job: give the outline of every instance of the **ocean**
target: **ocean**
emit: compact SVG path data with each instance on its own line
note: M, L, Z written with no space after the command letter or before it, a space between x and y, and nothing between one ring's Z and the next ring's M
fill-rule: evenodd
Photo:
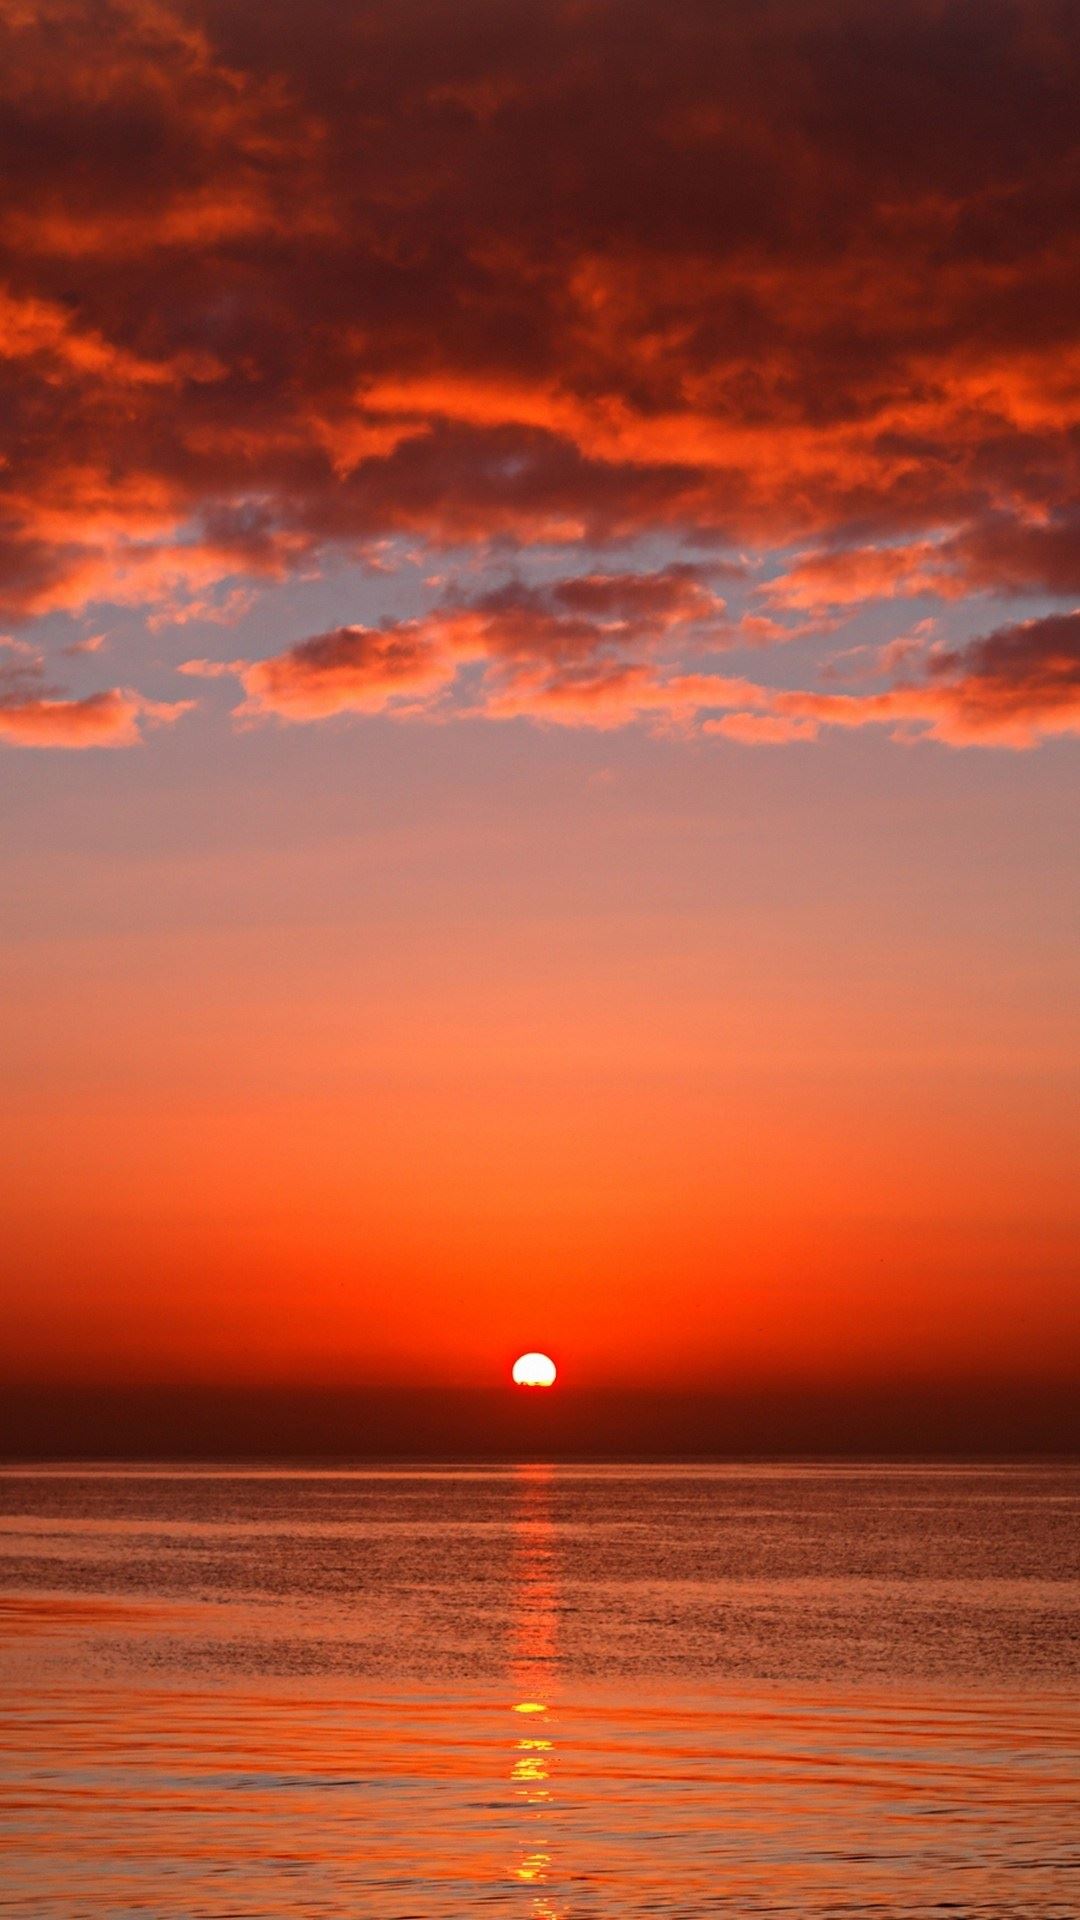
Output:
M154 1920L447 1920L487 1914L522 1920L631 1916L857 1916L1075 1920L1080 1906L1080 1468L1049 1465L434 1465L335 1471L168 1467L7 1469L0 1473L0 1913L35 1920L152 1916Z

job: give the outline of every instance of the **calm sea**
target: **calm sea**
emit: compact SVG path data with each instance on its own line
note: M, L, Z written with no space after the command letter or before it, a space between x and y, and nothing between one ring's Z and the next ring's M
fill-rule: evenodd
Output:
M1072 1920L1080 1913L1080 1471L1046 1466L913 1468L807 1465L324 1472L6 1470L0 1480L0 1912L40 1920L94 1916L428 1920L489 1914L543 1920L593 1916L996 1916Z

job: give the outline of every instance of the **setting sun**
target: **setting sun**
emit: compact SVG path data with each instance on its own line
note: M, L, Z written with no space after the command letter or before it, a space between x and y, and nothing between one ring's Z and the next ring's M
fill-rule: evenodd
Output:
M512 1377L515 1384L519 1386L548 1388L554 1384L557 1370L552 1360L546 1355L536 1352L529 1352L519 1357L515 1362L512 1369Z

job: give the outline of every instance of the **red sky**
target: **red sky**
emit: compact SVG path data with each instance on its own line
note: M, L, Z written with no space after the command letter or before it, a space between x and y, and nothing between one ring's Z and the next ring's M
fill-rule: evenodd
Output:
M585 1383L1057 1379L1077 1362L1077 735L1080 731L1080 145L1080 20L1070 0L763 0L478 0L473 4L0 0L0 772L4 785L2 1374L11 1380L485 1381L534 1344Z

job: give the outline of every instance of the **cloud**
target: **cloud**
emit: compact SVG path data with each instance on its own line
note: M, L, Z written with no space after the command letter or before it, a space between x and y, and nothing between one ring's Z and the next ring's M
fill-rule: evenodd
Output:
M801 553L762 589L765 598L780 609L809 611L858 605L866 600L930 594L948 600L986 591L1004 596L1040 593L1068 597L1080 592L1080 514L1068 509L1025 522L990 512L978 526L937 540L895 545L843 546Z
M94 654L102 650L107 645L107 637L105 633L100 632L76 639L62 649L63 653L70 657Z
M159 725L170 724L192 708L193 702L155 703L128 691L113 689L80 699L45 697L29 698L0 703L0 740L18 747L76 749L99 747L127 747L141 742L141 724Z
M1080 610L1001 628L958 649L933 653L928 662L929 682L951 705L949 725L954 732L968 737L991 736L1012 744L1029 745L1040 735L1080 733Z
M401 623L380 629L348 625L301 642L284 653L259 662L234 661L223 670L239 677L247 695L241 715L273 714L282 719L315 720L346 712L376 713L403 702L410 705L433 694L453 676L454 666L442 656L436 641L417 623ZM188 674L218 677L222 671L220 664L191 659L180 669Z
M1052 736L1080 733L1080 611L1004 627L952 650L931 642L927 632L878 650L872 671L901 675L878 690L853 693L807 688L781 688L718 671L713 661L726 636L722 601L691 580L590 575L530 588L519 582L469 600L448 597L426 617L374 627L347 626L304 640L267 660L187 661L181 670L192 676L239 679L246 697L235 713L243 723L266 717L304 723L344 714L388 714L401 718L529 719L556 724L604 729L636 723L709 735L751 745L813 740L826 728L887 727L897 739L930 739L953 745L1028 747ZM670 646L672 626L700 630L700 669L686 670L684 645ZM711 605L715 627L699 616ZM567 608L589 605L591 616Z
M799 718L777 714L759 714L744 712L735 712L716 719L705 721L703 729L706 733L748 745L784 745L818 739L820 728L818 722L810 717Z
M990 517L953 543L948 556L965 587L1014 596L1037 591L1068 597L1080 594L1080 512L1064 510L1036 522L1018 522L1002 516Z
M926 656L924 677L917 681L902 681L881 692L854 695L797 691L776 694L774 704L777 713L835 727L889 726L898 738L929 738L957 746L1033 747L1042 739L1080 734L1080 611L1001 628L954 650L937 649Z
M677 638L680 663L687 649L714 650L730 640L724 600L712 587L710 569L681 563L648 573L591 573L558 577L540 586L516 580L470 597L451 590L425 617L370 627L350 624L304 640L268 660L222 662L191 658L179 670L198 677L236 676L248 697L238 712L244 719L266 715L300 722L342 713L430 711L433 700L457 686L464 668L479 665L482 678L468 705L491 715L543 711L562 719L577 713L618 716L663 705L656 690L662 683L670 706L683 710L689 678L668 668L662 680L642 662L662 654Z
M617 7L475 0L465 15L418 0L360 10L312 0L299 35L287 0L188 9L165 0L23 0L0 18L0 398L6 460L0 470L0 605L12 619L115 602L178 619L244 607L246 591L395 533L439 544L709 541L715 549L798 549L770 605L809 613L899 593L1076 592L1080 347L1075 119L1080 26L1060 0L912 0L901 9L858 0L748 8L727 0L629 0ZM578 600L550 617L600 617L600 604ZM378 660L359 669L366 699L381 681Z
M708 621L714 628L727 603L714 590L711 579L740 577L739 569L728 564L706 568L686 563L676 563L655 572L592 573L556 580L548 592L553 606L625 630L645 628L667 630Z
M127 689L111 689L80 698L69 698L47 681L43 654L26 641L8 636L0 637L0 740L15 746L69 748L130 746L140 742L143 726L169 725L193 707L192 701L159 702ZM88 649L65 648L66 653Z
M810 612L833 608L850 608L868 600L931 593L946 593L954 586L938 545L920 541L912 545L833 548L802 553L781 573L772 579L763 590L764 597L777 608Z

